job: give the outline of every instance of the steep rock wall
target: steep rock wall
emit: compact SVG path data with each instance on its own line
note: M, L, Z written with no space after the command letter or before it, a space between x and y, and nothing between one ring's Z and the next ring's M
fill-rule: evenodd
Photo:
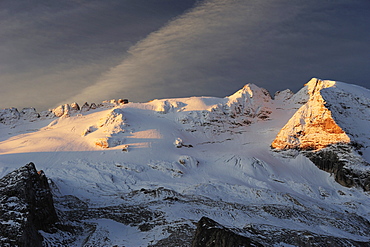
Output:
M54 224L58 219L54 206L51 191L46 177L42 171L37 172L34 164L30 163L12 172L0 179L0 246L42 246L42 242L43 238L37 230L42 230L46 232L51 232Z

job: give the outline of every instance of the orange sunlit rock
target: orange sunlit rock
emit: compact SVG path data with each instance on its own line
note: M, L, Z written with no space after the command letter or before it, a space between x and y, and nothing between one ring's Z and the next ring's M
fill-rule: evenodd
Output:
M336 82L328 81L323 81L315 78L306 84L308 90L309 98L308 102L300 108L280 131L275 139L272 143L272 147L276 149L316 149L314 150L321 149L331 144L340 143L349 143L350 139L346 133L342 129L334 120L330 111L325 105L325 102L320 93L321 89L334 86Z
M107 138L100 138L95 141L95 145L103 148L109 148L109 144Z

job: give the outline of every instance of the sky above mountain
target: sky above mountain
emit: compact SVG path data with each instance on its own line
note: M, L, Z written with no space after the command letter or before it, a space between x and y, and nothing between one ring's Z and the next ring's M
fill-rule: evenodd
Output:
M103 1L67 0L63 1L17 0L2 0L0 5L0 107L35 107L41 111L63 103L99 102L111 98L127 98L133 101L145 101L157 98L209 95L222 97L233 93L247 83L254 83L273 92L289 88L296 91L312 77L349 82L370 88L370 15L370 4L369 0L306 1L284 0L266 1L248 0L211 0L207 1L185 0L107 0Z

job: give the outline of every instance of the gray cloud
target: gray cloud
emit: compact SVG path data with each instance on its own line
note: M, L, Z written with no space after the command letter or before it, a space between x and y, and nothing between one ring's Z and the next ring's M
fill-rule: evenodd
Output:
M307 1L283 0L268 1L254 0L207 0L163 26L167 21L192 5L194 1L179 1L184 5L171 7L170 0L161 0L111 1L66 1L68 5L50 7L43 5L31 11L36 17L30 18L31 22L19 10L13 19L10 13L0 12L0 17L6 15L7 24L0 24L0 37L10 37L7 43L0 43L0 52L7 55L10 64L0 57L0 70L6 72L0 74L0 83L13 82L6 87L10 95L19 90L19 95L47 99L39 102L42 107L50 107L56 103L85 102L97 102L113 98L128 98L134 101L145 101L154 98L179 97L198 95L226 96L241 88L246 83L254 83L273 92L287 88L297 90L312 77L339 80L370 87L369 54L370 34L368 30L370 23L368 12L370 5L367 0ZM0 106L9 106L9 96L0 100ZM24 106L33 105L21 99ZM31 87L22 91L24 85ZM27 83L21 81L27 78Z
M369 5L364 1L290 1L261 1L216 0L205 2L142 40L129 50L130 56L124 59L121 64L111 69L96 83L68 100L100 100L112 98L126 97L141 101L155 98L200 95L226 96L250 82L266 88L273 92L287 88L297 90L312 77L341 80L369 86L368 56L369 52L368 42L370 37L367 31L370 19L363 8Z
M40 109L46 109L74 95L96 81L103 72L116 65L124 58L129 47L145 37L148 33L156 30L165 24L169 19L173 18L192 6L195 0L184 0L175 4L170 0L134 0L79 1L67 0L63 1L37 0L21 0L17 1L5 0L0 2L0 108L13 106L20 107L34 106Z

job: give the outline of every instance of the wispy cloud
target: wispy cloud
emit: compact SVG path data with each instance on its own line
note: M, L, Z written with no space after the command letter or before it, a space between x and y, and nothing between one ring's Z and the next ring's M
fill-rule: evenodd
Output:
M343 70L355 71L360 62L369 64L362 52L369 51L365 42L370 36L366 34L363 41L359 35L364 27L354 26L360 19L357 15L364 17L364 12L359 12L361 2L347 6L345 1L328 2L316 1L305 2L299 1L258 1L215 0L207 1L145 38L129 50L130 56L124 59L122 63L103 75L96 83L68 100L71 101L78 100L99 101L105 99L127 97L141 102L153 98L199 95L211 95L224 96L238 89L246 83L252 82L273 91L289 88L296 90L312 76L324 77L331 76L344 81ZM356 83L355 75L352 82ZM369 18L364 19L369 24Z
M128 98L134 101L145 101L154 98L177 97L200 95L227 96L250 82L266 88L272 92L288 88L296 90L312 77L345 81L369 87L369 75L370 34L367 29L370 25L369 2L364 0L310 1L280 0L271 1L259 0L203 0L195 7L164 25L169 20L191 6L196 0L181 0L173 4L173 0L97 1L65 1L50 5L48 1L36 1L40 5L16 6L24 11L12 7L0 8L0 54L0 80L1 88L0 107L15 105L34 106L44 108L63 103L80 102L95 102L115 98ZM16 5L18 1L3 0ZM37 99L37 104L32 104L33 99Z
M22 107L33 106L39 109L46 109L74 95L93 83L103 73L120 62L126 54L127 49L151 32L156 30L169 20L192 6L194 0L185 0L175 4L170 0L109 0L77 1L71 0L59 1L21 0L17 1L5 0L0 2L0 108L13 106L21 108Z

